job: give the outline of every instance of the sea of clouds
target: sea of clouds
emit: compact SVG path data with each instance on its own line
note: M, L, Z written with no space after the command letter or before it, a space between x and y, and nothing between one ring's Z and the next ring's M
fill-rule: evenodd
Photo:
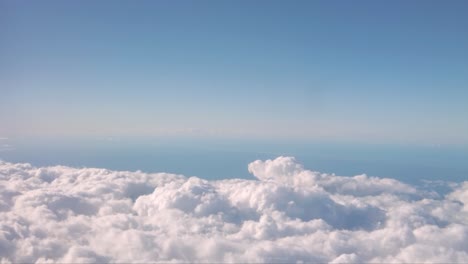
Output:
M452 184L450 193L443 195L414 187L393 179L370 177L363 175L344 177L307 170L292 157L280 157L273 160L255 161L247 166L257 180L233 179L212 181L172 174L119 171L92 168L50 167L35 167L29 164L16 164L0 161L0 262L26 263L39 262L79 263L84 262L273 262L332 262L336 263L359 262L463 262L468 263L468 182Z

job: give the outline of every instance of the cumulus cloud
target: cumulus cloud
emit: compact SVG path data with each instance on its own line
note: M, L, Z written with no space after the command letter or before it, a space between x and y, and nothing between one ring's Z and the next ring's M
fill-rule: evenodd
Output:
M0 262L64 262L71 263L94 262L279 262L331 262L335 263L364 262L468 262L468 182L452 185L452 190L444 196L428 192L395 180L364 176L344 177L307 170L292 157L280 157L273 160L255 161L247 166L257 180L235 179L212 181L172 174L117 171L91 168L49 167L35 167L28 164L16 164L0 161Z

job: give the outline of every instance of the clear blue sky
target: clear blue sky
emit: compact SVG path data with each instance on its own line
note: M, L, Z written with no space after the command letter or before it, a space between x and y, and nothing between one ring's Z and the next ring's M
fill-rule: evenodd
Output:
M0 1L0 137L39 136L67 137L84 136L210 136L223 137L357 141L444 144L468 144L468 1L206 1L12 1Z

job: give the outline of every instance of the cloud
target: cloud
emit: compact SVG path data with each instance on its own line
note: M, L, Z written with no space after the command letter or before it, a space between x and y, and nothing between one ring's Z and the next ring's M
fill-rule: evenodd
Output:
M395 180L360 175L352 177L344 177L307 170L292 157L280 157L273 160L251 162L248 168L257 180L233 179L212 181L172 174L117 171L93 168L47 167L35 167L29 164L16 164L0 161L0 262L64 262L71 263L94 262L177 262L197 261L208 262L331 262L335 263L358 262L468 262L468 182L451 185L451 191L444 196L425 191Z
M16 149L11 145L9 144L0 144L0 152L5 151L11 151Z

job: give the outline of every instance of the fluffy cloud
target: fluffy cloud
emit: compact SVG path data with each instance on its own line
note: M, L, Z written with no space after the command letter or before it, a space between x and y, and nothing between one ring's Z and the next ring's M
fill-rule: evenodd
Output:
M26 164L14 164L0 161L0 262L71 262L175 262L199 261L206 262L335 262L468 262L468 182L454 185L452 191L443 196L422 190L392 179L384 179L365 176L344 177L306 170L291 157L280 157L274 160L252 162L247 168L258 180L233 179L214 181L163 173L152 174L89 168L80 169L60 166L39 168Z

